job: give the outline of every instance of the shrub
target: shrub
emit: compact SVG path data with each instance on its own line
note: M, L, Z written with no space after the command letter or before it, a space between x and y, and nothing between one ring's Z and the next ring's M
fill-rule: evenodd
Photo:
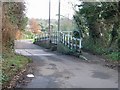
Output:
M68 48L68 47L61 43L59 43L57 49L58 52L69 55L73 54L75 51L74 49L72 50Z

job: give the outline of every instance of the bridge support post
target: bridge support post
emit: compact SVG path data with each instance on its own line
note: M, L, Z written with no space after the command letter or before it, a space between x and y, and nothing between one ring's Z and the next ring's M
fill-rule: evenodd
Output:
M81 46L82 38L80 38L79 41L79 50L80 56L82 53L82 49L81 51L82 45Z

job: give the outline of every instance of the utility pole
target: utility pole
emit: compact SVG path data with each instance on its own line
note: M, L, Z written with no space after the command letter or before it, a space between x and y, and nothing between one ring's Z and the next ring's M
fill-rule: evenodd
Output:
M60 41L60 4L61 4L60 0L59 0L58 11L58 44Z
M48 34L49 38L49 42L51 43L51 29L50 31L51 27L50 23L51 21L51 0L49 0L49 34L48 32L49 36Z

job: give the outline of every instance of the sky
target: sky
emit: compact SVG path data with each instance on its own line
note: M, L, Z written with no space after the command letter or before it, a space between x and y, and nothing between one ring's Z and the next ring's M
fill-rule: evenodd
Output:
M26 15L30 18L35 18L44 19L48 19L49 17L49 0L26 0ZM74 13L73 9L72 8L72 4L69 3L73 2L71 3L75 3L79 0L61 0L61 15L62 15L68 18L72 18L72 17ZM56 19L59 17L55 14L58 14L58 0L51 0L51 19Z

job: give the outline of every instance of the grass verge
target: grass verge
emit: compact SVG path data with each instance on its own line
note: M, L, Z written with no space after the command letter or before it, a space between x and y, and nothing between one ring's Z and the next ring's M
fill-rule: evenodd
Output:
M7 85L8 83L9 85L9 83L13 78L14 76L18 74L21 70L25 68L27 64L31 62L32 61L28 58L24 56L16 54L9 54L9 56L3 56L2 65L2 78L1 76L0 82L1 82L3 87Z

